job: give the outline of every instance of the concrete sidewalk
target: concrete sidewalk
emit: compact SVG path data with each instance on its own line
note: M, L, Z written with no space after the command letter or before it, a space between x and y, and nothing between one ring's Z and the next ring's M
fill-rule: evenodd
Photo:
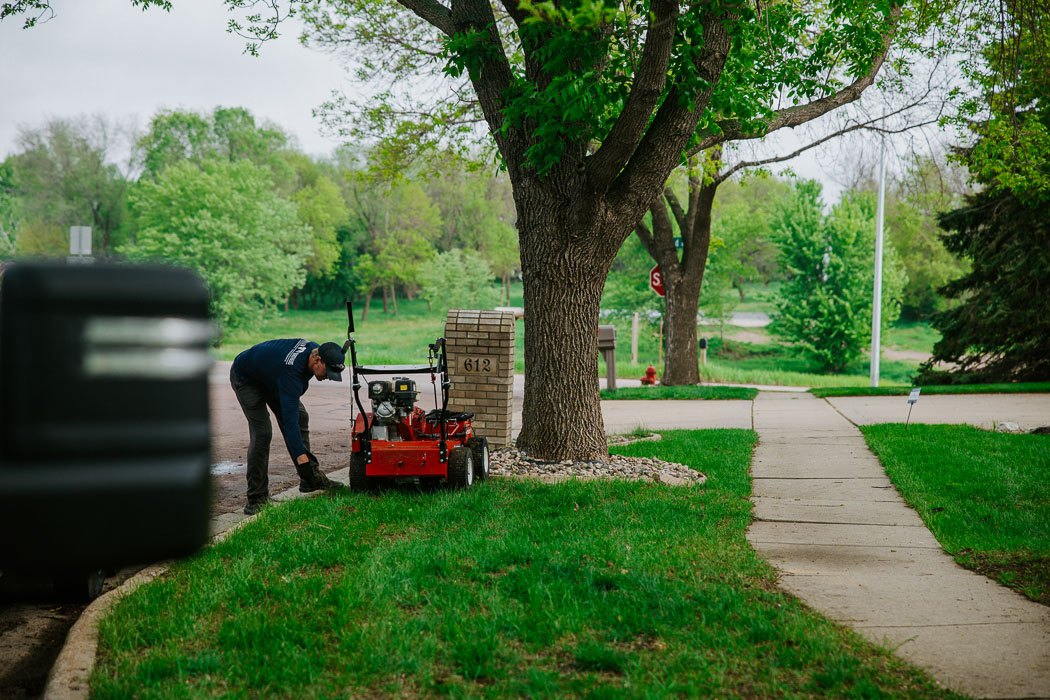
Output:
M1050 424L1050 394L960 394L922 395L914 406L911 417L912 423L951 424L968 424L985 429L994 429L999 422L1008 421L1017 423L1020 429L1026 431ZM905 396L853 397L830 397L826 401L850 421L857 425L905 422L909 413Z
M1050 610L957 565L941 548L914 511L902 501L857 428L832 406L807 394L760 393L754 404L754 426L760 437L752 467L755 520L747 534L754 548L782 572L781 585L829 618L848 625L875 642L887 644L901 656L922 667L948 687L978 697L1017 698L1050 697ZM952 396L923 422L969 422L948 408L964 403ZM1034 402L1036 406L1047 406L1045 394ZM1002 420L1019 420L1015 412ZM904 405L903 397L889 397Z

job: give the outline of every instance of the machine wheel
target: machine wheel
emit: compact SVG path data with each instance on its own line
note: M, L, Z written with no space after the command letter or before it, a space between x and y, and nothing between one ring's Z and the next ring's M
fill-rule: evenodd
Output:
M470 450L472 454L474 466L475 476L478 480L485 480L489 475L489 450L487 438L475 436L466 441L466 445Z
M105 580L105 572L101 570L90 570L86 571L69 571L58 574L54 581L54 589L57 595L62 599L79 602L90 602L99 596L103 588Z
M447 483L453 488L468 488L472 486L474 479L474 467L472 454L470 449L464 446L458 446L449 451Z
M363 452L352 452L350 458L348 482L351 489L355 491L366 491L371 490L371 481L366 474L366 465Z

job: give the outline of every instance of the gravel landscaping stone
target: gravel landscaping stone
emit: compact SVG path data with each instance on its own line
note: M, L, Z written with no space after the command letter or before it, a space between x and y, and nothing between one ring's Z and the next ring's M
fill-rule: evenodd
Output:
M572 461L550 462L531 458L524 452L510 446L493 451L490 455L490 473L493 477L530 478L546 481L557 481L574 478L581 479L607 479L646 480L674 486L701 484L706 480L706 476L697 470L684 465L651 458L610 455L607 461ZM621 445L641 441L659 440L660 436L655 434L645 437L610 436L609 445Z

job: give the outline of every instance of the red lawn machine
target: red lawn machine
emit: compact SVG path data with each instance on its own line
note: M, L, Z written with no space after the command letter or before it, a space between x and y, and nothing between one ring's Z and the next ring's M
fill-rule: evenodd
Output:
M348 330L344 353L349 349L353 376L351 406L352 435L349 484L353 490L369 490L392 483L446 484L453 488L469 488L475 480L487 478L489 470L489 452L486 438L475 435L471 423L472 413L447 411L450 384L445 349L445 339L440 337L429 346L428 365L399 365L363 366L358 364L351 303L347 302ZM435 401L440 407L427 412L415 405L419 394L418 385L410 376L429 374L434 389ZM366 413L360 397L363 377L367 384L367 394L372 410ZM439 376L441 393L439 402L437 385ZM360 410L354 418L354 404ZM390 380L380 377L394 375Z

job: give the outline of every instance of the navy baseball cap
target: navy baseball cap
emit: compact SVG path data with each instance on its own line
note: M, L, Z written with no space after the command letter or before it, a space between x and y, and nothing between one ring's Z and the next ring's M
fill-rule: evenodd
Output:
M325 362L328 378L335 381L342 381L341 373L345 368L345 356L338 344L331 342L321 344L318 351L319 357Z

